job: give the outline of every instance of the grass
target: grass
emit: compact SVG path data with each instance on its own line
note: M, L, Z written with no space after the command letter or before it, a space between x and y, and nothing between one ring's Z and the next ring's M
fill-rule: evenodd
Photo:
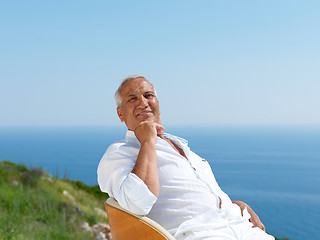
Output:
M106 218L97 212L94 208L99 208L104 211L103 203L108 196L100 191L97 186L90 187L78 181L64 180L52 177L44 171L40 169L29 169L22 165L18 165L7 161L1 161L0 166L0 239L25 240L29 240L39 239L43 240L86 239L94 239L93 234L81 231L81 224L85 221L91 225L100 222L107 222ZM72 197L64 196L62 191L67 191Z
M104 211L103 202L108 198L107 194L101 192L98 186L90 187L80 181L62 180L51 176L41 169L29 169L23 165L19 165L8 161L1 161L0 167L0 240L7 240L85 240L96 239L92 233L82 231L81 224L85 221L92 225L99 222L106 223L107 219L95 210L97 208ZM67 191L72 197L64 196L62 191ZM283 238L282 240L288 240L287 238Z

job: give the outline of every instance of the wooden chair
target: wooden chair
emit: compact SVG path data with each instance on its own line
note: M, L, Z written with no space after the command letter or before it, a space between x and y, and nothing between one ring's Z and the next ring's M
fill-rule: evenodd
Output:
M112 239L115 240L175 240L175 238L165 229L160 225L151 219L145 216L134 215L121 207L120 206L115 199L110 197L105 203L105 206L108 218L111 231Z

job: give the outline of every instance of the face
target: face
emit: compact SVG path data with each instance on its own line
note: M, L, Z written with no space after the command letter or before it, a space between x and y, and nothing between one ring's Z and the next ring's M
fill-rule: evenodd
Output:
M142 78L136 78L125 83L120 92L120 94L122 101L121 106L117 108L117 112L121 122L125 122L125 123L129 130L134 130L140 123L144 121L148 121L155 122L161 124L160 119L160 113L159 102L157 98L153 87L146 79Z

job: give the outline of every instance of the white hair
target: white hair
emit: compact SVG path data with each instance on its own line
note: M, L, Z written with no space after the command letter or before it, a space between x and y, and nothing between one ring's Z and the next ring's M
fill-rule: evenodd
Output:
M121 81L120 85L116 91L114 97L115 95L115 99L117 107L121 107L122 101L120 93L122 88L125 84L126 83L131 80L137 79L138 78L142 78L149 82L152 86L154 90L155 94L156 95L157 95L156 92L155 88L152 83L151 83L142 75L131 75L125 78Z

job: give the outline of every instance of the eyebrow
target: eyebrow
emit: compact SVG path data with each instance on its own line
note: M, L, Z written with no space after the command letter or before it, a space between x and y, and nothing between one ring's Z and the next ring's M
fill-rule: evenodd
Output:
M132 93L126 96L126 98L128 98L133 97L137 95L136 93ZM143 93L143 95L147 94L151 94L150 93L154 95L156 94L152 91L147 91Z
M155 95L156 94L152 91L147 91L143 94L149 94L150 93Z

